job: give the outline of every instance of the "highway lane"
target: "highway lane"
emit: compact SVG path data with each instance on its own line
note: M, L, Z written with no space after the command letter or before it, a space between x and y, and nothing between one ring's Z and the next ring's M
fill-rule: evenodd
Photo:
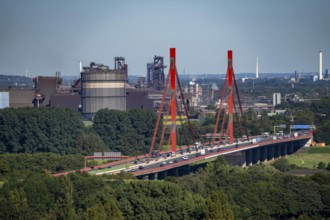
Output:
M171 165L175 165L174 168L178 163L182 164L182 162L186 161L190 163L192 159L196 158L198 160L202 159L209 155L214 153L223 152L231 149L249 145L251 145L251 141L246 141L233 144L225 144L212 146L209 144L201 145L196 152L195 146L190 148L190 153L186 148L181 154L178 150L176 155L172 156L165 157L163 152L161 157L157 159L152 157L149 163L146 162L147 158L144 160L140 160L134 165L127 169L123 169L103 172L101 171L96 174L96 175L116 173L123 171L132 173L137 172L142 170L153 169L159 167L163 167L163 169L168 169L167 167ZM205 154L202 153L203 150Z
M117 173L122 171L129 172L136 176L145 173L150 173L150 170L157 172L170 169L176 167L205 159L207 159L221 155L223 155L248 149L258 147L261 145L265 145L276 142L277 143L285 142L289 141L293 141L299 138L306 136L308 134L302 134L297 137L287 135L280 137L276 137L276 141L273 136L265 137L259 137L257 142L256 140L250 141L245 141L232 144L223 144L212 146L210 144L206 144L199 147L198 152L192 148L190 153L185 149L182 154L178 153L172 157L164 157L158 159L154 158L148 163L146 163L147 157L145 160L141 160L136 164L127 169L116 170L112 171L102 172L97 173L96 175ZM205 155L200 155L203 148L205 151Z
M196 152L194 145L190 145L191 153L187 152L187 146L182 147L183 153L184 154L180 154L180 149L178 149L175 157L159 158L158 160L155 158L151 158L151 162L147 163L146 162L148 158L148 154L141 155L134 157L132 157L122 160L96 166L80 169L81 172L88 172L92 171L95 175L107 174L111 174L118 173L122 171L128 172L131 171L133 175L135 175L143 170L150 169L160 168L164 169L168 169L171 167L175 167L181 164L188 164L196 160L196 161L201 160L209 156L228 154L229 153L236 152L232 149L237 148L237 151L241 151L243 147L253 144L253 142L263 145L267 144L285 142L296 139L292 133L291 135L273 136L264 137L262 136L255 136L252 140L248 141L240 142L231 145L229 144L219 144L219 142L213 146L208 143L203 143L200 149ZM77 171L73 170L72 171L62 172L64 173L52 174L55 176L66 175ZM196 157L196 153L200 152L202 147L205 149L205 155L201 155L198 157ZM298 137L312 136L306 132L298 133ZM124 168L116 169L116 166L122 166L126 164L131 167L128 169ZM163 156L167 155L165 151L160 152ZM183 159L182 156L187 156L189 159ZM139 169L139 166L144 166L144 169ZM164 163L161 168L161 162L166 162L166 164ZM108 171L110 168L115 170ZM217 152L221 150L221 154ZM170 163L171 160L174 163Z

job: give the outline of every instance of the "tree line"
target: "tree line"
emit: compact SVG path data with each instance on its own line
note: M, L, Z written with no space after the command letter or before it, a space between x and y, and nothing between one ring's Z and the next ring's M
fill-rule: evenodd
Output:
M41 173L48 174L61 172L69 170L76 170L82 168L84 165L84 157L81 155L61 155L53 153L38 153L30 154L24 153L26 154L0 154L0 180L7 180L11 177L17 177L29 175L31 172L36 173Z
M17 153L49 152L59 153L65 155L79 152L79 148L76 144L76 142L83 129L83 124L80 115L77 113L68 109L42 108L38 109L34 108L23 108L19 109L6 109L0 110L0 152Z
M126 111L112 110L106 109L102 109L97 112L93 120L93 128L96 133L101 137L107 147L112 151L121 151L125 155L134 155L143 154L147 153L150 146L152 137L154 132L156 121L156 115L153 111L149 110L141 109L133 109ZM162 132L161 131L161 124L158 133Z
M205 168L199 169L196 173L181 177L169 177L164 181L150 181L138 180L128 173L122 173L115 175L94 176L80 172L66 176L54 177L46 173L31 170L24 175L17 175L7 174L10 178L2 181L0 187L0 219L144 219L256 219L325 219L330 216L330 175L320 174L304 177L300 177L284 174L269 165L262 165L252 166L247 169L229 166L223 157L219 157L213 162L209 162Z
M84 127L81 116L76 112L68 109L58 108L23 108L21 109L6 109L0 110L0 153L24 153L47 152L55 153L63 155L74 154L90 155L94 152L99 151L121 151L123 155L133 155L144 154L148 152L155 127L157 117L154 111L142 109L134 109L126 111L122 111L105 109L100 110L94 117L92 127ZM325 97L318 101L314 101L309 103L302 103L284 104L278 107L286 109L286 113L273 116L269 116L265 110L258 113L250 109L244 114L248 135L259 135L266 131L272 133L275 125L285 124L286 128L282 130L288 133L290 125L295 124L315 124L317 128L314 136L316 141L330 143L330 98ZM207 139L203 139L202 134L213 133L217 114L205 114L203 122L192 122L193 130L196 140L208 141ZM182 145L187 143L184 137L182 127L178 126L178 144ZM235 136L240 137L245 134L243 129L239 129L237 123L235 123ZM192 139L187 133L189 129L187 122L183 126L188 137L188 145L192 143ZM158 144L162 126L162 120L156 138ZM195 116L199 114L190 109ZM164 138L168 139L169 135L167 132ZM220 126L222 123L223 118L220 118Z

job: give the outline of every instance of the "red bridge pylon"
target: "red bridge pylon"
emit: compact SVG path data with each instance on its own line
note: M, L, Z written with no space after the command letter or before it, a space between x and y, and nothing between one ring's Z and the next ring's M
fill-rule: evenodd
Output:
M155 128L150 148L147 162L149 162L152 155L155 144L159 126L162 116L167 116L163 118L164 120L162 132L158 149L156 157L158 159L159 154L162 149L166 131L167 128L170 128L170 133L168 136L168 147L171 143L171 154L173 157L176 153L177 147L177 113L179 119L183 135L185 139L187 147L190 143L187 137L183 122L182 116L183 112L182 107L186 116L189 127L190 134L194 143L195 140L191 124L189 118L189 113L185 102L184 96L179 78L176 67L176 55L175 48L170 48L170 65L169 72L167 77L163 94L162 99L159 110ZM165 105L166 98L169 94L170 97L169 102ZM178 105L177 96L178 94L182 104ZM169 114L171 119L170 124L164 119L168 118ZM170 90L168 95L168 86L170 80ZM166 105L168 109L163 109ZM181 145L180 148L181 151Z
M225 102L226 103L222 120L222 123L219 137L221 141L224 136L225 138L225 143L229 134L229 143L233 145L234 139L234 116L235 114L236 121L241 135L242 133L240 124L240 120L239 116L237 112L236 106L234 101L236 97L239 105L239 111L242 119L246 137L249 138L247 131L246 126L244 115L242 108L238 89L233 68L233 60L232 51L228 49L228 65L227 69L226 78L225 78L221 95L221 100L220 100L214 133L212 139L212 145L214 145L215 140L220 118L222 108ZM225 132L224 127L227 114L228 116L228 122L227 127ZM233 91L233 81L234 84L236 95ZM228 91L226 89L228 85Z

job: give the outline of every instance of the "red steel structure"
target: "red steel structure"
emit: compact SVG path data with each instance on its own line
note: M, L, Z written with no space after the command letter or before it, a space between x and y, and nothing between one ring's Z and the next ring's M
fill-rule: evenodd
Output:
M171 85L171 89L172 97L170 103L171 101L171 121L172 127L171 132L172 152L172 154L175 154L176 150L176 108L177 110L176 101L176 57L175 48L170 48L170 71Z
M241 116L243 120L245 130L245 134L249 140L244 117L243 112L241 105L240 98L238 90L234 72L233 67L233 54L231 50L228 50L228 65L227 70L226 77L224 81L218 112L216 122L212 139L212 144L214 144L219 123L222 107L223 103L224 103L226 99L225 92L228 85L227 105L223 116L221 128L220 133L220 141L223 136L229 136L229 143L233 145L234 139L234 119L233 115L235 110L236 116L237 111L236 106L234 100L233 83L235 88L237 100L239 105L239 109ZM226 119L228 113L228 122L227 129L228 130L224 131L224 126ZM240 121L238 117L237 118L239 129L241 133Z
M234 143L233 142L234 137L233 132L233 94L232 87L233 79L233 75L232 56L232 52L230 49L228 52L228 68L227 72L228 80L228 98L229 116L228 125L228 129L230 140L230 144Z
M170 133L168 141L168 145L172 144L171 145L171 154L173 157L176 153L177 141L177 125L176 127L177 119L177 112L181 123L181 127L183 132L182 132L185 138L186 144L189 145L189 142L186 136L184 126L182 125L182 121L181 117L182 117L181 109L177 102L177 92L179 92L179 96L182 102L184 109L185 114L186 114L190 132L193 142L195 142L195 140L191 124L189 118L187 107L184 101L184 96L181 85L178 75L176 67L176 53L175 48L170 48L170 66L169 73L167 77L163 94L156 123L156 125L153 136L150 148L147 162L149 162L155 145L156 139L157 134L160 123L161 117L163 115L163 111L165 104L165 99L167 95L168 84L170 83L170 97L169 106L166 112L166 116L171 115L171 122L170 127L171 125ZM163 127L160 141L158 149L158 153L157 157L158 157L163 145L167 123L164 123ZM179 91L176 91L178 87Z

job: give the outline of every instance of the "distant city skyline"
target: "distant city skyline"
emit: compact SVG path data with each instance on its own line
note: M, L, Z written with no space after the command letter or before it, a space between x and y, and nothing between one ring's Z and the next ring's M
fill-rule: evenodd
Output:
M308 72L319 73L319 51L323 51L323 72L330 67L330 30L329 26L330 16L330 0L282 0L274 1L252 0L248 1L240 0L229 1L215 0L203 1L199 0L163 1L141 0L142 1L126 0L121 1L111 0L94 1L76 0L66 1L62 0L54 1L33 0L29 1L19 0L0 0L0 74L24 74L27 69L29 76L45 75L50 76L59 71L65 76L79 75L79 60L86 66L93 61L114 67L114 56L124 56L129 69L129 74L146 75L146 63L152 62L154 55L165 56L164 62L168 65L169 47L175 47L177 55L177 70L192 75L202 73L208 74L225 73L227 66L227 50L233 50L234 61L233 61L235 73L255 73L257 56L259 63L259 74L268 73Z

